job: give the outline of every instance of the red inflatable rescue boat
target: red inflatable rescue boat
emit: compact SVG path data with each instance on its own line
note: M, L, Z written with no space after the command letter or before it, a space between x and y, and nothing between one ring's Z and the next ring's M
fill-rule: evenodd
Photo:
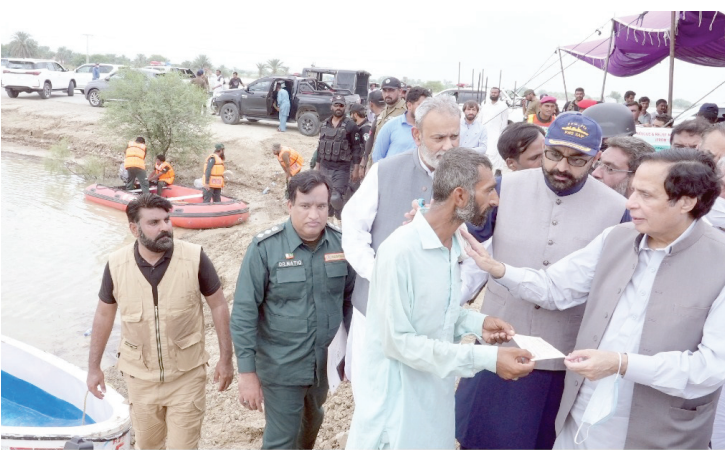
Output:
M171 185L164 189L161 196L170 200L173 206L171 213L171 221L174 226L182 228L201 229L228 227L244 222L249 218L249 207L245 202L222 195L220 203L202 203L202 190L183 186ZM89 185L84 191L85 198L89 201L120 210L125 211L127 206L138 194L141 190L128 191L121 187L114 187L97 184ZM151 192L155 192L156 186L150 186Z

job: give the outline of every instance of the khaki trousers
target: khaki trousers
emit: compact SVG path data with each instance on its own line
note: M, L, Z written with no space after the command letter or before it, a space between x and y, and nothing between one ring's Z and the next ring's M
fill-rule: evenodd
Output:
M202 424L206 407L206 365L204 364L171 381L162 383L140 380L124 373L124 378L128 388L132 425L135 432L135 448L139 450L156 449L196 449L200 438Z

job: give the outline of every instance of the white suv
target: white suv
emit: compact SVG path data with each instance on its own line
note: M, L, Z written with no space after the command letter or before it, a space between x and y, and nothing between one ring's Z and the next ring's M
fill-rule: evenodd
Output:
M7 66L3 67L2 80L2 86L10 97L16 98L20 92L37 92L44 100L51 96L52 91L65 91L68 96L73 96L76 86L75 73L66 69L57 62L50 60L36 59L8 58Z
M93 68L95 64L84 64L75 69L76 90L78 90L83 94L86 85L92 80L93 74ZM100 78L108 77L116 73L120 69L126 67L122 65L99 63Z

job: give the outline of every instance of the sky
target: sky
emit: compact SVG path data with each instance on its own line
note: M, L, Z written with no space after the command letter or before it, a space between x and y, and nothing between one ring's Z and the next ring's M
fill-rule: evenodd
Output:
M556 50L560 46L598 39L597 28L607 37L610 18L642 13L647 7L677 9L684 2L628 2L617 0L602 4L616 10L592 9L594 2L545 2L551 9L542 11L543 3L511 2L518 10L494 10L490 1L350 1L203 2L182 1L160 2L135 0L82 2L71 8L58 8L58 1L38 0L30 7L17 2L7 2L0 9L0 41L8 43L16 31L27 31L40 44L55 49L63 45L81 53L86 52L87 33L90 53L115 53L134 58L136 54L162 54L177 64L203 53L216 65L255 71L255 63L278 57L294 73L310 66L368 70L374 77L393 76L416 79L457 81L460 62L462 82L471 83L472 73L483 70L489 86L499 84L500 70L502 87L508 89L527 83L527 87L564 92ZM692 65L676 60L673 97L695 102L726 79L724 68L712 68ZM668 59L644 73L628 78L606 77L605 94L634 90L638 96L647 95L652 100L668 97ZM567 89L571 94L576 87L583 87L587 95L599 99L604 72L563 53ZM705 99L723 106L726 101L726 90L723 85ZM720 3L712 2L689 2L688 7L715 10ZM552 65L531 81L539 67ZM638 4L642 9L629 9Z

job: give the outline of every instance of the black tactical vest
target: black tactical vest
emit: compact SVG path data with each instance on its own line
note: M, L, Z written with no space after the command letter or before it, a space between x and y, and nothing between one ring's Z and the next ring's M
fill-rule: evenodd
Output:
M318 149L318 155L321 160L325 160L333 162L344 161L352 161L352 150L346 137L346 127L350 118L345 117L341 122L337 128L334 128L331 121L326 121L321 128L320 135L320 139Z

